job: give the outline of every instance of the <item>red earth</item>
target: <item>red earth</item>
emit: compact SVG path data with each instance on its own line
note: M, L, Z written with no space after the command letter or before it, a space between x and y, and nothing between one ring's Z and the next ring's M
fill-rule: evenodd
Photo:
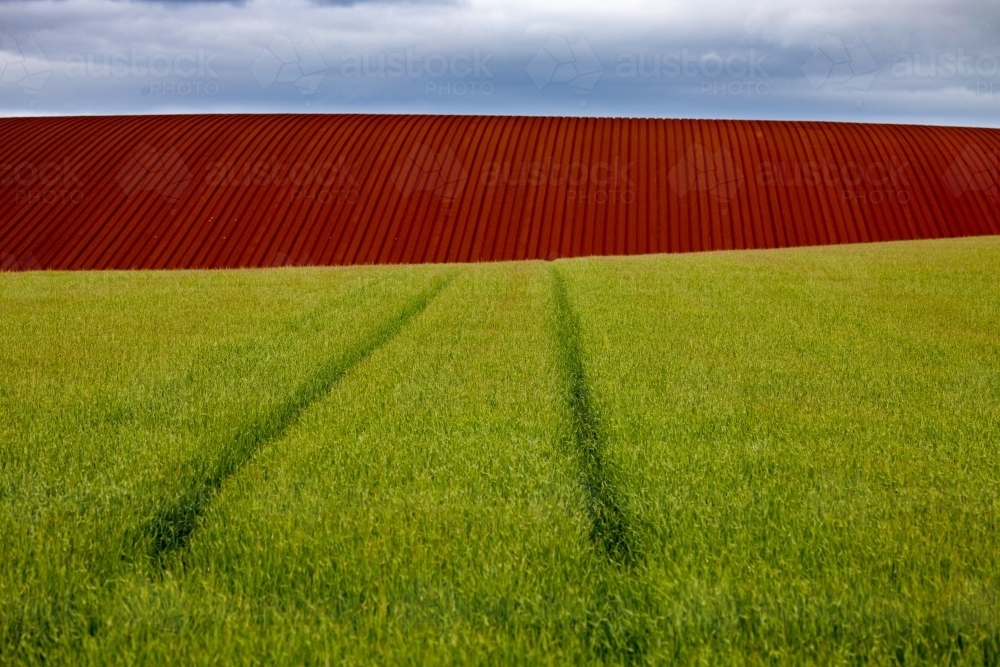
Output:
M999 130L853 123L422 115L183 115L179 116L0 118L0 269L58 269L197 268L488 261L799 246L999 234L998 197Z

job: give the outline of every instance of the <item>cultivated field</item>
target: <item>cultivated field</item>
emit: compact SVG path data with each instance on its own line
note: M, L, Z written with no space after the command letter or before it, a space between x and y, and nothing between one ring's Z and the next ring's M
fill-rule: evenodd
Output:
M147 273L0 273L0 663L303 663L636 662L696 664L1000 664L1000 237L785 250L495 264Z

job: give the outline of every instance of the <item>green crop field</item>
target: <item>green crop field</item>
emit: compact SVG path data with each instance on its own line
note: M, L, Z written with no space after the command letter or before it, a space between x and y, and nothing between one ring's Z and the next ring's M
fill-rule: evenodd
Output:
M296 664L643 663L666 664L1000 664L1000 237L821 248L496 264L215 271L0 274L0 664Z

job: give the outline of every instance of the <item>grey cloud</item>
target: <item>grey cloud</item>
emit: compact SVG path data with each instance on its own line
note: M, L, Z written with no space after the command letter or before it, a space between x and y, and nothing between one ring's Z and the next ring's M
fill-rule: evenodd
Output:
M991 69L1000 47L996 13L987 2L925 2L910 12L902 2L847 0L811 2L806 8L797 0L762 0L748 7L733 0L682 5L579 2L569 3L487 0L468 2L357 2L314 0L249 0L242 5L222 0L83 0L44 2L6 0L0 4L0 31L9 37L0 57L10 73L0 82L0 113L131 113L244 111L370 111L831 119L999 125L1000 75ZM42 85L21 75L30 37L51 67ZM44 64L33 55L36 70Z

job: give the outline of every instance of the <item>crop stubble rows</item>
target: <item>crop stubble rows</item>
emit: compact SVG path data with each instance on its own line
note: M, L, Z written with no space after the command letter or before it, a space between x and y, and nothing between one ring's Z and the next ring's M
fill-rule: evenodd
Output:
M997 204L997 153L1000 134L996 130L845 123L647 119L334 114L278 115L216 115L0 119L0 142L5 151L0 168L0 269L199 268L488 261L797 246L991 234L1000 232Z

